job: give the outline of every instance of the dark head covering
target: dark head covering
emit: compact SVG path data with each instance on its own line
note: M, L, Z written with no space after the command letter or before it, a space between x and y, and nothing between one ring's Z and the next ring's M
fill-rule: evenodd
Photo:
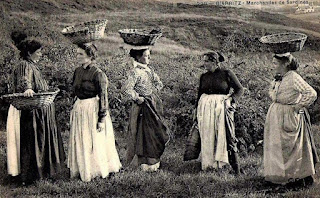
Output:
M209 52L204 54L204 56L206 61L215 62L223 62L225 61L225 57L224 56L221 52L215 51L211 52Z
M134 58L135 61L139 61L138 60L143 54L147 49L148 51L148 48L143 48L145 49L131 49L129 54L130 56L130 57Z
M12 31L11 38L14 42L15 46L16 46L18 47L21 42L27 38L27 35L25 33L17 31L14 31L13 33Z
M78 44L78 47L84 50L89 57L91 57L92 60L95 60L98 56L98 50L96 46L94 44L90 43L80 43L82 44Z

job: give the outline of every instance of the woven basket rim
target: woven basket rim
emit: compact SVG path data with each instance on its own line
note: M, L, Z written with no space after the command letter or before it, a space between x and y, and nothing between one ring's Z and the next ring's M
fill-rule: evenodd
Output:
M76 25L66 26L68 27L83 26L95 24L101 24L106 23L109 21L106 19L94 19L96 20L87 21L75 24Z
M60 90L59 89L55 89L55 91L44 92L38 93L34 93L33 96L41 96L50 95L54 95L58 93L59 93ZM2 98L7 98L20 97L24 97L24 93L13 93L11 94L7 94L0 97Z
M109 21L106 19L97 19L89 21L88 21L77 24L80 25L93 24L97 23L96 24L106 23Z
M87 33L85 34L89 33L89 28L87 27L85 27L76 31L71 31L67 29L71 27L70 25L69 27L63 28L61 31L62 34L67 35L72 34L83 33Z
M290 42L297 41L301 41L307 38L307 35L302 33L290 32L288 32L286 33L273 34L269 35L263 36L258 40L262 43L269 44L277 44ZM284 35L298 35L302 37L288 40L279 41L275 42L267 41L264 39L276 36L281 36Z
M135 34L143 36L159 35L162 35L161 31L160 33L152 33L154 34L139 32L135 30L145 31L147 29L122 29L117 31L121 34ZM134 32L131 31L134 30Z
M76 24L74 25L68 26L62 29L61 32L63 34L70 34L74 33L83 32L88 33L90 31L88 26L88 25L99 24L104 24L105 22L105 27L108 21L107 19L95 19L97 20L89 21L85 22ZM80 27L79 30L73 31L67 30L70 29L71 29L75 27Z

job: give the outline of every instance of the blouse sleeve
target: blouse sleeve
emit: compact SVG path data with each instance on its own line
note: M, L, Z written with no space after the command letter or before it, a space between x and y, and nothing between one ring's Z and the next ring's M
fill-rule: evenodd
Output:
M234 91L231 96L233 99L238 100L243 94L243 89L244 91L243 87L234 73L230 70L228 70L228 74L230 83L230 85L234 90Z
M135 74L134 70L130 70L127 75L127 79L123 85L122 88L122 94L125 100L134 100L134 101L138 99L139 95L134 89L135 86L138 78L136 72Z
M156 91L160 91L163 87L163 84L160 79L158 75L153 71L153 81L154 87L158 90Z
M305 107L310 106L317 98L317 92L305 81L303 79L300 75L296 74L298 75L294 75L294 87L300 94L300 96L297 101L297 104Z
M275 80L274 80L270 82L270 84L268 92L269 96L272 100L273 101L277 100L276 99L276 95L280 84L281 83Z
M33 89L33 71L30 65L26 63L23 63L19 65L15 71L14 75L16 76L16 80L15 91L21 93L27 90L28 89Z
M108 111L108 96L107 92L108 80L106 74L101 71L96 74L95 83L96 89L98 90L99 102L99 103L98 122L102 122L104 121Z

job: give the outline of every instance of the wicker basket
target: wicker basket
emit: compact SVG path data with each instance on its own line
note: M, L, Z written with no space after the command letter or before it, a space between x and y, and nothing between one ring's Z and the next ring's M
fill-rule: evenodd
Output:
M295 33L289 32L291 33L283 33L270 35L264 36L259 39L262 43L266 44L272 49L274 53L279 54L285 53L288 52L294 52L299 51L302 49L307 38L307 35L300 33Z
M55 89L55 91L49 92L35 93L34 92L33 97L25 97L23 93L16 93L4 95L1 98L10 103L16 108L20 110L28 110L39 109L47 106L51 104L54 100L56 96L59 92L60 91L59 89Z
M124 42L131 45L140 46L154 45L157 40L162 36L161 30L154 30L150 31L139 29L122 29L124 30L119 30L119 33L122 38L123 38Z
M77 44L84 43L93 42L91 41L97 40L103 37L104 35L106 25L108 21L106 19L102 20L97 20L83 23L75 25L76 26L70 26L65 28L61 31L63 35L70 39L73 43Z

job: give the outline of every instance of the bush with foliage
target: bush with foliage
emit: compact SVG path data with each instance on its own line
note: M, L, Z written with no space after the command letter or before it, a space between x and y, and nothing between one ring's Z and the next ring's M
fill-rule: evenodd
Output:
M163 28L165 39L158 41L165 46L167 41L173 48L158 49L156 45L152 50L151 65L159 75L164 84L164 89L160 92L165 107L164 112L168 126L176 137L186 136L192 124L192 112L195 107L199 78L204 70L200 69L201 62L198 54L212 50L221 50L227 55L228 59L224 66L233 70L245 88L244 95L238 103L238 110L235 117L236 123L236 133L240 140L239 146L244 153L255 149L257 142L263 138L263 127L266 113L271 102L267 94L269 83L272 79L271 53L260 44L257 39L262 35L284 31L275 29L267 29L234 20L214 20L210 18L170 17L159 18L131 16L130 21L124 16L110 15L107 30L114 32L121 28L128 27L152 27L159 26ZM1 49L0 56L0 96L9 92L10 74L12 70L19 62L19 52L11 38L12 31L24 32L30 38L36 38L45 44L43 57L39 63L41 69L52 87L60 87L61 91L56 100L56 113L59 127L62 132L69 130L69 114L72 107L71 86L71 81L74 70L79 66L76 61L76 47L60 33L61 25L54 22L59 21L63 24L69 24L84 20L88 15L73 15L74 18L68 19L69 15L15 15L1 13L0 21L0 45ZM109 81L109 102L112 120L117 135L125 134L127 130L130 104L122 100L120 89L126 77L126 72L130 67L127 49L119 48L121 40L109 40L105 38L96 43L100 53L100 57L97 61L103 71L107 74ZM315 48L320 42L314 37L310 36L305 49L295 54L301 61L302 65L298 72L320 93L319 66L319 55ZM320 115L320 99L311 108L312 122L318 124ZM0 120L1 126L5 126L6 117L8 106L4 101L0 101ZM203 12L204 8L189 8L185 10L183 8L166 9L166 11L175 13L186 12ZM224 16L226 8L211 7L202 13L208 15L214 11L220 16ZM255 17L257 12L240 9L233 11L244 17ZM99 13L90 17L107 17ZM55 24L50 27L46 24Z

